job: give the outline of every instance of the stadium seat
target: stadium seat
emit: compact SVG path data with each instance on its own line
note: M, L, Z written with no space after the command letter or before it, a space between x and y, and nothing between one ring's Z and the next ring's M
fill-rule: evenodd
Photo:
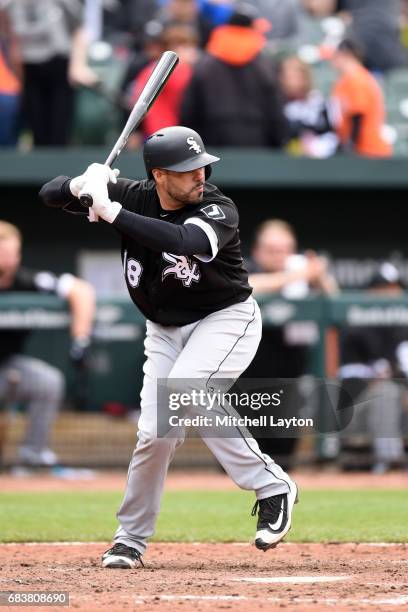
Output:
M328 62L320 62L312 67L314 83L315 88L321 91L324 96L329 96L333 86L336 79L336 74L331 66Z
M394 147L394 153L398 156L408 156L408 69L397 69L390 72L385 79L384 84L384 89L386 98L387 116L387 123L396 129L397 137Z
M73 138L74 144L81 145L104 145L112 141L118 134L122 111L120 106L115 99L119 91L126 64L123 60L116 58L112 51L103 58L94 59L91 52L89 64L99 77L101 82L101 87L94 90L89 88L82 87L77 91L75 108Z

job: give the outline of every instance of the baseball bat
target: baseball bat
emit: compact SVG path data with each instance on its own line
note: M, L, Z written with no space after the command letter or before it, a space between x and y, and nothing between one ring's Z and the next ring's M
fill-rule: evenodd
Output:
M132 131L138 127L153 104L163 88L176 66L179 60L177 54L171 51L166 51L162 55L132 110L126 124L111 151L104 165L111 167L124 148ZM80 197L81 204L85 207L91 207L93 203L92 196L83 192Z

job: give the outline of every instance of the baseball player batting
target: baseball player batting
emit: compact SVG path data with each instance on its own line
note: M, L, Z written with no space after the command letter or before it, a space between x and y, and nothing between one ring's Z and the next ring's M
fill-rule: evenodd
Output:
M185 127L176 126L163 129L150 136L144 146L144 159L148 178L143 180L118 179L119 172L101 164L91 164L83 175L72 179L61 175L42 187L40 194L45 204L75 212L85 211L78 201L82 191L92 196L94 213L112 226L122 237L121 253L124 273L130 297L146 318L144 380L141 396L141 415L138 426L138 440L130 464L124 500L117 514L119 525L114 537L114 544L101 558L105 568L134 568L142 559L148 540L154 532L167 470L176 448L183 442L183 436L171 438L157 436L157 379L167 379L173 392L181 379L205 381L209 390L215 377L234 381L245 371L256 353L261 336L261 318L259 308L252 296L241 254L238 226L238 212L235 204L214 185L208 182L212 165L220 159L207 153L199 133ZM277 545L290 530L293 507L297 499L297 485L268 455L262 454L256 442L248 433L237 428L236 437L221 437L207 428L203 440L238 487L255 492L257 498L252 515L258 514L255 542L257 548L264 551Z

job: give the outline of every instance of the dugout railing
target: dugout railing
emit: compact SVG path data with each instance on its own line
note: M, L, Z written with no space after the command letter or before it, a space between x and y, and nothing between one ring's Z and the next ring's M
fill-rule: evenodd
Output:
M71 464L115 467L126 463L134 445L139 397L142 381L144 319L127 298L99 299L89 368L85 371L74 369L69 360L69 315L66 303L53 296L18 293L0 295L0 340L2 331L23 328L31 331L25 352L54 364L64 372L67 382L67 401L56 425L55 442L65 462ZM261 307L264 326L282 326L289 322L315 326L315 341L311 344L307 373L317 378L336 378L339 361L339 329L345 326L408 326L408 294L397 298L375 297L358 293L345 292L333 298L313 297L301 300L287 300L277 296L257 298ZM1 414L0 439L5 464L12 463L16 445L24 425L24 411L9 398L3 398ZM208 455L186 444L181 465L206 464ZM318 456L324 455L325 434L315 434L314 447ZM326 398L322 396L318 410L324 420Z

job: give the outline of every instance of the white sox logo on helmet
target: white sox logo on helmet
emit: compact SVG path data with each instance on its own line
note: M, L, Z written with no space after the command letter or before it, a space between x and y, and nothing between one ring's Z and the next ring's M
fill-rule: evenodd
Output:
M185 256L174 255L170 253L163 252L162 254L164 259L172 264L164 269L162 275L162 280L169 275L173 275L178 279L180 279L185 287L190 287L193 281L198 283L201 277L199 268L197 264L192 262L190 258Z
M189 150L194 150L194 151L197 155L201 153L202 151L202 149L194 138L195 137L190 137L188 138L187 139L187 143L190 145Z

